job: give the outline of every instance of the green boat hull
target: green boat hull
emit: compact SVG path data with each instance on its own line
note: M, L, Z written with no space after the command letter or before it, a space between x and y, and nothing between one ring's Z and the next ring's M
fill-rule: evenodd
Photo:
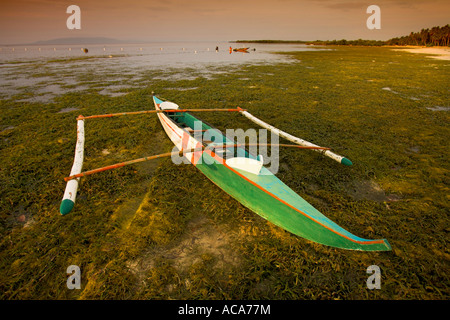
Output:
M322 244L338 248L369 251L384 251L392 249L386 240L369 240L356 237L330 220L293 191L275 176L262 176L250 182L248 178L249 173L236 169L228 168L221 163L207 164L197 164L197 168L215 184L242 204L265 219L286 230L300 237ZM210 156L204 153L202 157L206 158ZM279 196L284 193L284 197Z

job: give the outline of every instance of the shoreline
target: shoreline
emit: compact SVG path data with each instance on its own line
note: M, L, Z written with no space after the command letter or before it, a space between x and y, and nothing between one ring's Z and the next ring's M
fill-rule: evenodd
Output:
M450 60L450 47L435 47L413 46L407 46L403 47L397 46L392 46L391 49L395 51L404 51L412 53L428 54L431 55L426 57L436 59L443 60Z
M405 51L411 53L430 54L426 57L441 60L450 60L450 47L435 46L431 47L421 46L410 46L412 45L404 46L386 45L376 46L377 47L382 47L389 48L395 51ZM339 44L317 44L311 41L279 40L237 40L235 41L230 41L230 43L267 44L282 44L301 45L301 44L309 46L354 46L356 47L365 45Z

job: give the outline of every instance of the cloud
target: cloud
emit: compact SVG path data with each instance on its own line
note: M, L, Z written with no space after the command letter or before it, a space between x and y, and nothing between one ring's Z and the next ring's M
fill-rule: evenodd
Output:
M341 1L334 3L329 3L326 7L331 9L335 9L347 11L352 10L360 10L365 8L368 6L367 3L355 2L356 1L348 2L339 2Z
M359 0L351 1L329 0L305 0L305 2L315 3L327 8L347 11L352 10L363 8L367 8L368 6L373 4L381 7L384 6L392 8L415 9L419 8L423 5L432 6L436 7L440 5L444 5L448 6L448 0L374 0L370 1L366 0L357 1Z

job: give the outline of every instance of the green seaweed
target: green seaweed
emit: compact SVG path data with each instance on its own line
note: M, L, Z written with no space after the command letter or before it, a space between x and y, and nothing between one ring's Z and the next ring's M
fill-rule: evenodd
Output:
M8 128L0 131L0 299L381 299L449 299L448 275L449 189L449 116L447 111L432 111L427 107L448 106L448 62L383 48L351 47L328 47L330 51L286 53L299 62L265 65L248 65L206 78L197 73L192 80L155 80L156 71L143 69L141 80L132 82L141 87L127 89L124 96L112 97L99 94L98 88L58 95L49 103L20 101L24 94L1 99L0 128ZM63 178L69 174L72 165L76 136L76 116L153 109L151 92L187 108L246 108L254 115L283 130L317 144L328 147L350 159L354 166L346 167L316 153L303 150L280 149L280 169L277 175L287 184L338 224L364 238L387 238L393 248L391 252L357 252L330 248L301 239L273 225L242 206L207 180L193 166L173 164L168 158L101 173L82 179L74 211L63 217L58 212L65 185ZM172 151L172 146L154 115L86 120L85 170L149 155ZM222 130L229 128L255 128L254 124L237 114L203 113L201 118ZM368 290L366 268L374 264L381 268L381 290ZM81 270L81 290L68 290L66 268L77 264ZM99 87L107 87L105 75L79 73L79 78ZM37 69L35 76L54 73L50 64L44 71ZM173 75L196 70L168 70ZM74 112L58 113L63 108L77 108Z

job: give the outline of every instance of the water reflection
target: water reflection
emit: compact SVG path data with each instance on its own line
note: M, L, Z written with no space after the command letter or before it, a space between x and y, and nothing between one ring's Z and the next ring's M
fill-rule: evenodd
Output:
M181 79L194 79L200 76L207 78L212 77L216 74L235 71L243 64L290 63L294 61L286 55L277 55L273 52L324 50L320 48L302 45L264 44L240 44L224 42L163 42L150 44L84 45L75 45L15 46L0 46L0 98L14 98L24 101L51 101L51 97L68 92L86 90L93 87L98 88L101 94L116 95L126 94L119 89L148 86L148 79L176 80ZM243 47L250 47L249 53L229 51L230 46L234 48Z
M123 56L128 58L127 64L159 66L176 66L196 63L263 62L283 60L287 59L272 53L276 51L295 51L318 50L314 47L303 45L263 44L242 44L223 42L161 42L148 44L82 45L8 46L0 47L0 63L19 62L54 59L93 57ZM234 48L251 47L247 53L239 52L229 52L229 46ZM84 53L87 48L88 52Z

